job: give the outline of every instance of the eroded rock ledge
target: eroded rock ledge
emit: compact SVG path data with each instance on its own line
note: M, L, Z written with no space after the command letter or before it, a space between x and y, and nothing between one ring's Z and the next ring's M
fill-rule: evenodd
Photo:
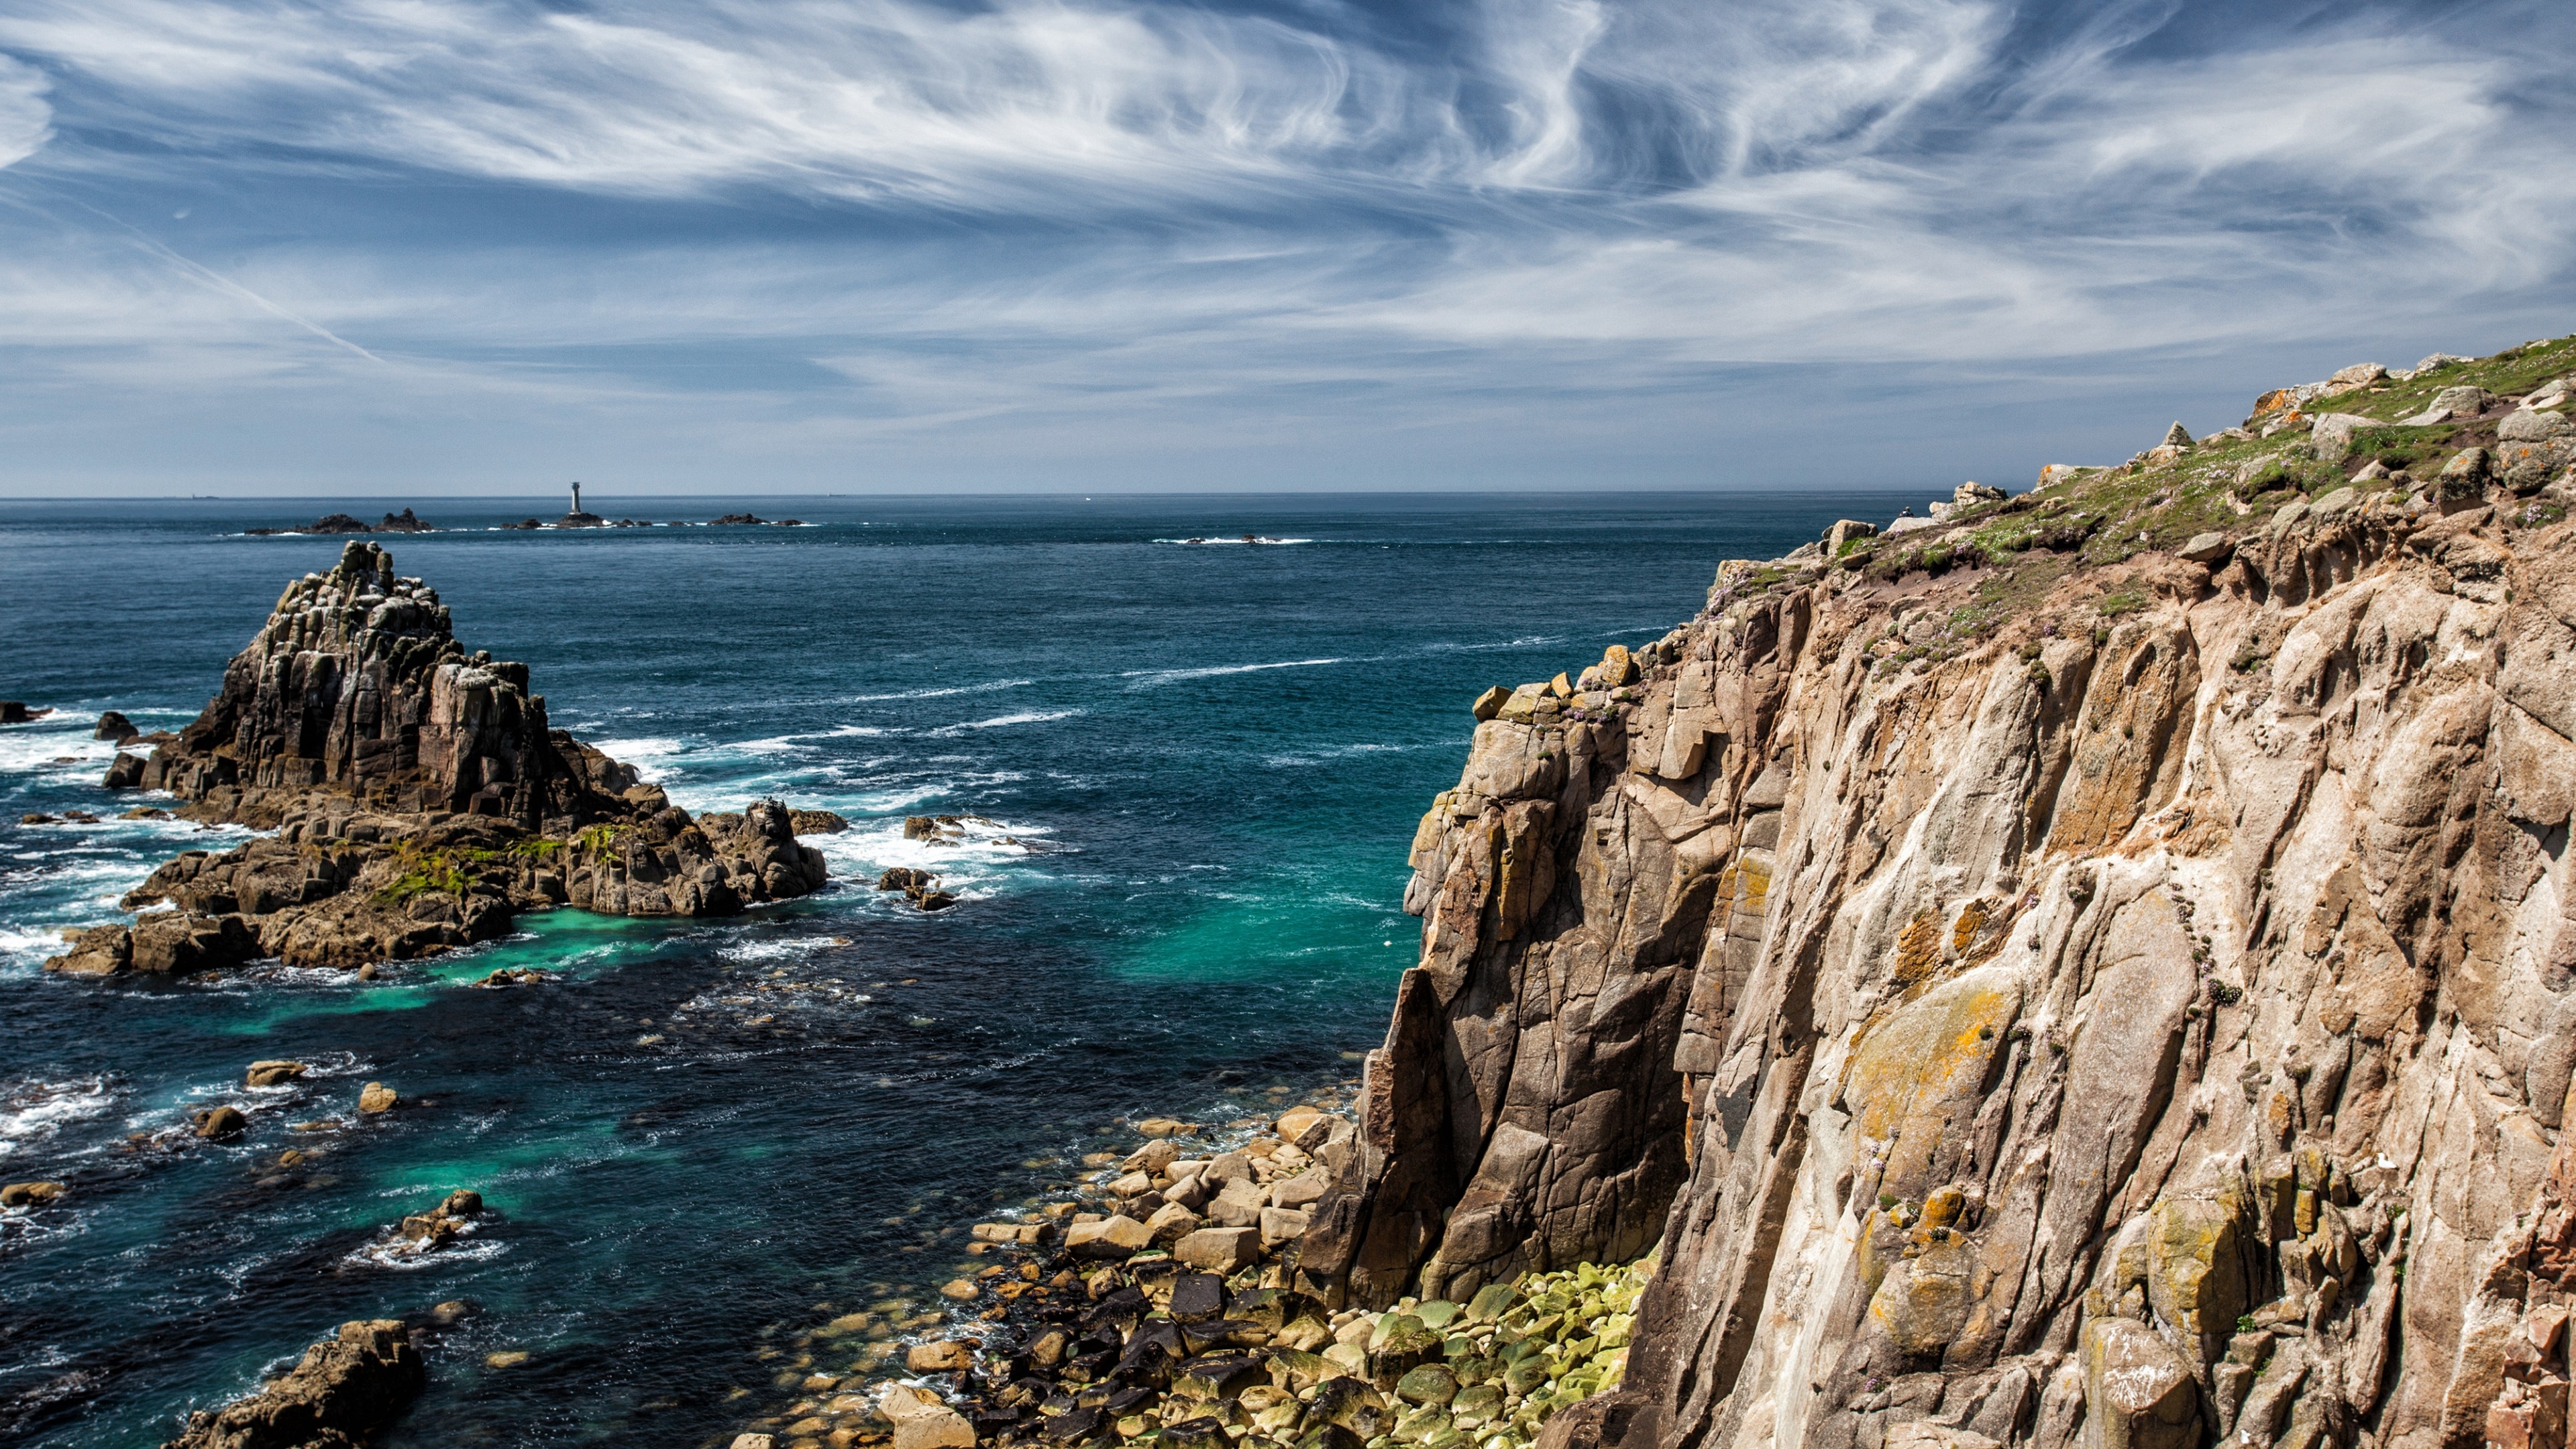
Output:
M224 852L185 852L124 899L125 908L177 907L81 934L48 968L86 974L189 971L275 955L294 965L351 966L417 956L498 936L517 912L566 904L616 915L714 916L814 891L828 878L820 852L796 842L794 815L774 800L739 813L692 817L624 765L547 724L543 697L529 694L527 668L462 649L434 589L394 574L391 556L375 543L351 541L334 569L290 582L261 632L228 666L222 691L180 735L144 756L120 754L106 776L110 788L168 789L189 818L274 831Z
M1854 524L1782 560L1725 565L1705 612L1639 652L1481 701L1472 756L1415 837L1408 905L1424 917L1423 949L1367 1072L1355 1163L1314 1211L1299 1284L1334 1303L1471 1295L1524 1272L1661 1251L1621 1390L1557 1421L1560 1445L2065 1445L2522 1445L2565 1434L2565 1307L2576 1292L2576 1149L2561 1140L2576 1022L2576 895L2565 848L2576 791L2576 454L2562 410L2576 345L2562 341L2268 394L2246 427L2197 443L2179 429L2119 469L2051 469L2020 498L1974 491L1888 535Z

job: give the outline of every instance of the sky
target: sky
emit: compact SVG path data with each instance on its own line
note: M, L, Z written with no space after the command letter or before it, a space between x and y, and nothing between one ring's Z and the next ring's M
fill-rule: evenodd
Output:
M1974 0L1412 0L1408 3L941 0L0 0L0 496L269 495L375 497L687 493L1438 489L1754 489L1988 481L2023 488L2043 463L2125 459L2179 418L2197 433L2238 421L2262 388L2576 330L2576 5L2525 3L2000 4Z

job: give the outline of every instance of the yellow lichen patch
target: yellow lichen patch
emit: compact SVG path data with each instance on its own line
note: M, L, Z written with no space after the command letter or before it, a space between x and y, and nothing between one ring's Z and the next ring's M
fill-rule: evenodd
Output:
M2189 1332L2213 1336L2232 1332L2238 1315L2246 1309L2246 1287L2238 1240L2239 1208L2236 1202L2186 1199L2161 1202L2150 1212L2148 1293L2160 1316Z
M1951 948L1954 953L1965 954L1988 917L1987 903L1980 898L1969 902L1960 912L1953 926Z
M1719 899L1731 901L1731 916L1726 926L1728 936L1758 936L1766 913L1768 892L1771 882L1771 863L1765 854L1747 851L1739 854L1721 875L1718 891Z
M1961 1135L1974 1118L1991 1059L2019 1010L2020 981L2002 967L1982 967L1967 973L1890 1012L1853 1051L1837 1104L1854 1116L1858 1131L1884 1154L1880 1191L1913 1200L1932 1186L1932 1161L1945 1136Z
M1929 979L1940 965L1940 926L1938 914L1927 907L1915 915L1899 933L1892 970L1893 979L1900 986L1911 986Z

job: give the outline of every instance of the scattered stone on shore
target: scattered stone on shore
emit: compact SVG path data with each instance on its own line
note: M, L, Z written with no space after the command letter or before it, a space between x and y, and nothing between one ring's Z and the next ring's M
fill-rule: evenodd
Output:
M1367 1368L1318 1370L1339 1321L1362 1321L1362 1341L1377 1321L1369 1315L1332 1315L1294 1286L1296 1238L1251 1227L1218 1230L1203 1259L1225 1271L1198 1269L1132 1216L1150 1206L1186 1218L1183 1202L1216 1189L1310 1187L1328 1160L1346 1161L1355 1130L1348 1117L1309 1106L1233 1124L1257 1130L1221 1150L1184 1157L1184 1122L1147 1118L1160 1132L1127 1151L1083 1154L1088 1175L1074 1200L1032 1206L1027 1220L973 1224L965 1271L937 1291L954 1303L947 1329L901 1344L885 1332L919 1331L943 1321L943 1314L908 1317L912 1302L898 1297L874 1306L886 1314L848 1313L796 1340L800 1369L830 1346L864 1332L855 1370L781 1374L778 1385L805 1395L744 1428L737 1444L861 1446L895 1440L952 1449L1133 1440L1148 1434L1209 1449L1285 1449L1323 1433L1308 1449L1359 1449L1303 1389ZM1258 1416L1283 1404L1302 1405L1295 1433L1280 1427L1291 1415ZM1438 1334L1426 1359L1414 1345L1405 1369L1440 1360ZM1384 1406L1386 1391L1356 1380L1334 1396L1364 1387ZM1285 1229L1297 1214L1265 1202ZM1392 1428L1398 1416L1383 1412L1372 1438ZM868 1381L891 1372L912 1382Z
M120 813L117 818L124 820L166 820L174 818L171 811L155 807L134 807Z
M977 1433L967 1420L927 1390L891 1384L884 1389L878 1401L879 1412L894 1426L893 1449L971 1449L977 1442Z
M253 1088L286 1085L302 1078L311 1068L305 1063L283 1059L254 1061L245 1072L245 1086Z
M287 1449L291 1446L317 1446L321 1449L355 1449L399 1416L426 1384L425 1361L401 1322L394 1320L346 1322L333 1337L310 1346L296 1367L253 1394L217 1410L193 1413L184 1432L162 1449Z
M905 1355L906 1368L915 1373L954 1373L967 1371L973 1365L975 1345L966 1342L943 1340L913 1346Z
M380 1082L370 1081L364 1085L359 1097L357 1110L362 1115L377 1115L392 1112L399 1104L399 1095L396 1090Z
M473 984L479 987L495 988L522 985L534 985L554 978L551 974L535 967L497 968Z
M0 700L0 724L14 724L29 723L53 714L53 710L48 707L31 707L21 701L9 700Z
M1095 1222L1076 1222L1066 1233L1066 1250L1077 1257L1094 1258L1123 1258L1151 1245L1152 1234L1145 1224L1122 1215L1109 1216Z
M843 833L849 828L848 820L836 813L822 810L794 809L789 811L792 832L798 836Z
M711 525L722 526L764 525L767 521L754 514L745 512L724 515L711 520Z
M976 1302L992 1299L972 1342L956 1335L902 1352L900 1369L955 1386L946 1398L921 1383L881 1383L872 1390L878 1422L892 1427L895 1443L951 1449L1149 1441L1173 1449L1395 1449L1525 1449L1555 1413L1622 1382L1636 1298L1652 1267L1586 1265L1486 1286L1466 1302L1403 1299L1384 1312L1329 1309L1297 1275L1294 1237L1267 1242L1256 1228L1217 1229L1204 1254L1143 1250L1103 1259L1083 1254L1082 1244L1108 1241L1119 1215L1077 1213L1080 1203L1062 1204L1076 1222L1059 1253L982 1269ZM1143 1172L1164 1191L1217 1174L1228 1183L1311 1186L1323 1159L1293 1144L1301 1138L1347 1161L1351 1122L1304 1107L1276 1119L1270 1131L1212 1158L1180 1158L1167 1136L1101 1165L1084 1193L1107 1208ZM808 1394L733 1443L871 1443L859 1380L819 1374L796 1381ZM977 1226L977 1241L1021 1253L999 1223Z
M141 732L126 716L116 710L108 710L101 714L94 729L93 738L97 740L113 741L120 743L137 737Z
M63 1182L38 1180L0 1185L0 1207L38 1207L49 1206L61 1200L68 1190Z

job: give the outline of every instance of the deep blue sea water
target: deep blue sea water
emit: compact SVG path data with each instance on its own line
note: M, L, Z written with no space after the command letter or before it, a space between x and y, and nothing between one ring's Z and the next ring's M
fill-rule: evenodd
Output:
M692 810L770 794L851 817L851 832L818 839L839 879L824 895L723 922L648 923L555 912L474 953L391 969L377 982L273 967L177 982L63 981L39 969L62 928L115 918L113 900L169 854L238 837L170 821L22 827L23 812L126 807L95 786L112 748L87 738L102 708L171 729L195 715L289 578L330 564L337 540L242 537L354 502L0 503L0 694L59 711L0 740L0 1180L67 1179L66 1203L0 1220L0 1441L44 1446L155 1446L194 1408L237 1396L339 1322L469 1299L481 1311L434 1350L430 1391L388 1445L702 1445L774 1400L764 1341L950 1267L964 1224L1069 1176L1068 1161L1121 1117L1163 1112L1221 1122L1350 1075L1352 1054L1375 1044L1418 927L1398 910L1413 823L1461 765L1476 692L1553 674L1657 636L1698 608L1720 559L1784 553L1840 516L1885 519L1915 496L1879 493L1730 496L590 500L595 510L701 520L743 507L812 526L527 533L483 531L544 508L520 498L423 507L449 533L388 540L399 569L439 588L465 645L529 663L555 723L642 767ZM463 1249L404 1264L374 1250L384 1227L463 1185L500 1211ZM216 1101L244 1105L254 1125L236 1145L128 1146ZM888 865L937 868L963 903L926 917L869 888ZM293 1124L341 1114L371 1078L427 1102L355 1131L297 1134ZM904 840L902 816L939 811L990 819L964 847ZM298 1088L244 1091L245 1064L283 1056L323 1068ZM558 982L502 991L468 984L501 964L541 964ZM1297 541L1257 547L1170 542L1249 533ZM311 1163L279 1173L281 1151L320 1147Z

